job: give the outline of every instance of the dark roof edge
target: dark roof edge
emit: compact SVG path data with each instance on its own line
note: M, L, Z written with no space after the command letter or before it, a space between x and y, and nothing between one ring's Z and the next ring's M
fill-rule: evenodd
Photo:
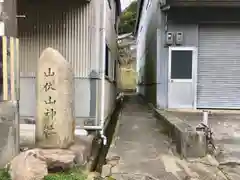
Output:
M144 0L139 0L138 3L137 17L135 25L134 34L135 35L137 35L137 32L138 30L141 17L142 11Z
M118 14L119 16L121 13L121 4L120 0L115 0L116 2L116 3Z

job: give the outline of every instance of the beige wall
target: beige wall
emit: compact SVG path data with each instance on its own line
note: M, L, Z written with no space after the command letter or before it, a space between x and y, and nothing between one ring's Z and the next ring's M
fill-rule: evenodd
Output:
M137 75L135 69L130 66L130 67L125 66L124 68L124 66L120 68L120 75L119 88L123 90L135 90L137 86Z

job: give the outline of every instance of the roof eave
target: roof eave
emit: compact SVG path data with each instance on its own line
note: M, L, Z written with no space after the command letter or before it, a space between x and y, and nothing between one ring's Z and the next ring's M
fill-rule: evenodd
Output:
M138 3L137 17L134 30L134 34L136 37L137 33L139 27L139 23L141 18L142 11L144 0L139 0Z
M115 0L116 2L116 3L118 14L119 16L121 13L121 4L120 0Z

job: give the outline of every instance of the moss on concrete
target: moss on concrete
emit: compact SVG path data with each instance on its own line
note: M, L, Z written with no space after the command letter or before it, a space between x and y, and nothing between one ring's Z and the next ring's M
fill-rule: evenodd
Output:
M157 83L156 79L157 73L156 69L157 69L156 59L151 53L147 53L146 55L145 68L145 77L144 82L146 83L145 86L145 97L147 101L151 103L155 106L156 105L156 101L157 95L156 97L157 89Z
M0 180L11 180L10 176L7 170L5 169L0 169Z
M73 169L68 171L55 173L49 174L43 179L45 180L83 180L87 179L87 175L80 170L81 169L75 168Z
M87 179L87 175L78 169L73 169L65 172L53 173L48 175L43 179L46 180L85 180ZM5 169L1 169L0 172L0 180L11 180L11 178L7 170Z

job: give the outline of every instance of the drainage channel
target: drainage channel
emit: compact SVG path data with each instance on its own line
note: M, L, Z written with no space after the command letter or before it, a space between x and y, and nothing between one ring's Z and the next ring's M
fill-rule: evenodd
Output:
M105 130L105 135L107 138L107 144L105 145L102 144L101 148L100 149L99 154L95 162L95 165L93 170L97 172L101 172L102 171L102 167L105 163L105 159L107 155L109 149L111 145L117 124L117 123L119 119L119 115L123 108L123 106L127 98L125 97L124 96L123 101L119 99L119 100L116 101L116 107L112 114L110 118L111 118L108 125Z

